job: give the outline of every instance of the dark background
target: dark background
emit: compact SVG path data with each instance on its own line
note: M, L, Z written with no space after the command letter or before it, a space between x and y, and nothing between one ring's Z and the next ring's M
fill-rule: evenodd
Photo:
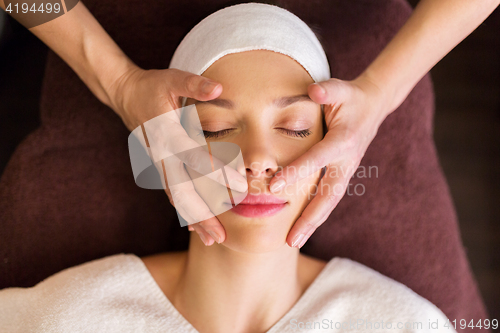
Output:
M434 135L442 166L446 175L458 214L462 238L473 270L492 319L500 319L500 9L498 9L474 32L443 59L431 72L435 87L436 99L435 131ZM43 76L47 47L26 29L0 11L0 27L0 58L0 176L16 146L40 123L38 118L40 90ZM413 6L419 1L409 0Z

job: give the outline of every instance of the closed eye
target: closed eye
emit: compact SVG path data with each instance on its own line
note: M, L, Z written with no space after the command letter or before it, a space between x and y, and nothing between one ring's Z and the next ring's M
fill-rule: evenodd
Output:
M199 133L198 135L203 135L207 139L212 139L224 137L234 130L235 129L229 128L231 129L226 129L218 131L208 131L204 130ZM312 133L310 129L298 130L293 130L282 128L276 128L280 131L285 134L289 136L295 137L304 138L308 136Z
M310 129L298 130L293 130L282 128L278 128L278 130L290 136L304 138L308 136L312 133Z
M223 129L225 130L215 131L205 131L207 130L199 131L201 132L197 135L205 135L203 136L207 139L212 138L219 138L227 135L234 129Z

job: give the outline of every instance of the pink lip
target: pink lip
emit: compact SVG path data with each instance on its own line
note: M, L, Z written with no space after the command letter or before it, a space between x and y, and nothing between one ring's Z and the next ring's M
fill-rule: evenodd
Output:
M287 201L276 197L275 196L263 194L259 195L254 195L248 194L243 201L230 210L237 214L247 217L262 217L271 216L275 214L285 207Z

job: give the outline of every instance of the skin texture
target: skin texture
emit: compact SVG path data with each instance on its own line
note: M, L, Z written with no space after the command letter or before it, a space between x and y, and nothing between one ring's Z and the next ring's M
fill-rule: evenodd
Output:
M333 79L309 87L308 92L311 98L318 103L327 105L325 114L330 134L325 136L320 145L290 164L282 173L278 173L270 184L279 187L277 183L293 184L301 177L293 170L307 170L306 176L325 166L355 170L383 120L400 105L415 85L431 68L487 18L499 4L500 0L421 0L407 22L369 67L353 81ZM218 97L222 91L222 84L184 72L169 69L155 70L143 70L133 63L113 41L83 4L79 2L70 12L52 21L30 29L39 38L56 53L73 69L99 100L111 108L122 118L125 125L131 130L154 117L179 107L179 97L184 96L202 100L210 100ZM291 230L287 239L288 244L301 247L311 234L324 222L343 196L352 173L346 172L345 177L337 178L325 177L321 182L331 187L341 187L337 193L326 192L315 197ZM221 242L226 238L224 229L215 216L197 224L204 232L207 246L213 244L214 240L206 231L212 231ZM167 187L166 191L172 204L172 195ZM5 9L4 1L0 0L0 8ZM185 202L201 201L197 198ZM201 210L209 210L204 205Z
M326 262L300 254L298 248L287 246L286 239L289 230L308 202L321 174L317 172L297 183L291 191L277 193L278 197L286 200L286 207L273 216L255 218L243 217L230 210L218 216L227 234L225 242L206 247L195 233L191 233L188 252L169 253L143 258L144 263L167 297L184 317L200 332L263 332L273 326L296 302L324 267ZM231 142L240 145L245 165L236 166L239 173L246 174L249 185L249 193L256 194L269 193L269 181L278 168L297 158L323 137L322 111L320 106L307 98L286 106L273 103L277 98L307 94L307 87L313 81L305 70L296 62L287 56L270 51L259 50L227 55L215 62L203 75L222 83L226 88L218 100L230 100L234 106L230 109L209 103L197 103L198 113L203 130L213 132L232 129L221 137L207 139L208 143ZM222 186L207 178L198 178L194 187L210 206L221 204L219 198L213 196L213 186ZM309 130L310 134L304 137L293 136L283 130ZM190 129L190 119L184 119L188 133L194 136L199 134ZM196 102L188 99L188 104Z
M208 137L206 142L232 142L240 147L245 165L236 165L236 170L247 177L249 194L270 194L269 181L277 171L306 152L309 148L322 139L323 135L321 107L307 97L307 86L314 81L297 62L287 56L270 51L259 50L227 55L215 62L202 76L221 82L225 88L217 101L223 100L231 102L234 106L230 107L204 102L195 104L203 130L212 132L223 131L228 133L216 138ZM286 207L274 216L263 218L249 218L236 214L230 210L217 216L226 231L227 237L224 244L233 248L248 251L266 251L284 244L288 231L308 202L319 178L319 170L308 177L277 193L276 196L287 201ZM205 177L200 178L192 177L197 191L213 211L219 211L218 206L224 205L223 198L214 195L213 186L222 186ZM287 105L275 105L274 101L288 97L303 96L294 99L294 103ZM307 137L296 137L295 131L309 130ZM201 133L191 131L188 118L187 123L187 132L194 138ZM214 191L218 194L224 194L224 191ZM188 99L187 104L195 102Z

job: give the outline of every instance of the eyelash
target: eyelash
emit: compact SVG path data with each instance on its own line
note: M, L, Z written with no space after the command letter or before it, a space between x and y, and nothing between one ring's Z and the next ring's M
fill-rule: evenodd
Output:
M310 135L312 130L308 129L298 131L281 128L277 128L279 130L290 136L304 138ZM213 138L218 138L226 135L234 129L226 129L224 130L212 132L210 131L201 131L199 135L203 134L206 139Z
M224 129L226 130L216 131L215 132L207 131L203 130L199 135L203 134L204 135L206 139L213 138L218 138L227 135L232 129Z
M279 129L288 135L296 137L304 138L310 135L311 134L311 130L307 129L301 130L298 131L281 128L279 128Z

